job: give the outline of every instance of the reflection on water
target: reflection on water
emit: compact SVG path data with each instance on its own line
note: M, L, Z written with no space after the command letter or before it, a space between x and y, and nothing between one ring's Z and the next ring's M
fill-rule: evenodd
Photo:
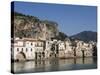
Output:
M32 61L22 62L15 62L11 64L14 66L14 72L17 73L22 73L26 72L24 73L29 72L41 72L44 71L42 72L53 71L57 71L68 70L72 70L87 69L92 69L97 68L97 64L96 60L97 62L96 58L94 61L94 58L83 58L85 59L81 58L76 58L78 59L57 59L43 60L39 61L41 60L36 61Z

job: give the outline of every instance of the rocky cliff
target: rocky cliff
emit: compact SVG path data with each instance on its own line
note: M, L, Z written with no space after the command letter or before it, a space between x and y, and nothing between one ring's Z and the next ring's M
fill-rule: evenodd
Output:
M26 15L19 13L13 12L15 13L12 13L14 17L13 16L12 23L12 27L14 28L13 32L14 31L13 35L14 33L14 37L24 37L31 38L46 39L50 39L51 38L59 35L58 24L56 22L50 21L47 20L43 21L34 16Z

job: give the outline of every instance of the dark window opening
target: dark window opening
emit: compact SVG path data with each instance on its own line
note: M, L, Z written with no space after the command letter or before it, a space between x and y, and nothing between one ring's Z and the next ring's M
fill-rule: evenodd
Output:
M30 44L33 45L33 43Z
M17 48L17 51L19 51L19 48Z
M32 47L31 50L32 52Z
M22 51L23 53L23 49L22 47Z
M28 51L27 47L26 49L26 53Z

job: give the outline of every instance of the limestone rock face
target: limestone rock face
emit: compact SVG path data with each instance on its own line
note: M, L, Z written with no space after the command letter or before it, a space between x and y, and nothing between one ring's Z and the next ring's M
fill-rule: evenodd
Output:
M14 13L14 19L12 19L13 21L12 20L12 25L14 28L14 36L16 37L20 37L24 38L22 37L32 38L45 39L46 40L47 39L51 39L49 38L54 37L58 35L59 33L58 28L58 24L55 22L44 20L46 21L42 21L36 17L27 15L25 15L18 13Z

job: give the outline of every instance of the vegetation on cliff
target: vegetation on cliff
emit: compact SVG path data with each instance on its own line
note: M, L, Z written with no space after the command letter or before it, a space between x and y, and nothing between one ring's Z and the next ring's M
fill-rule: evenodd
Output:
M59 40L66 40L64 39L69 38L71 41L71 38L77 39L81 39L80 40L89 42L90 41L95 41L96 43L97 39L97 32L88 31L84 31L77 34L69 37L64 33L59 31L58 26L59 26L57 22L46 20L41 20L38 18L34 16L21 14L22 13L12 12L12 15L13 13L11 20L12 18L12 22L11 23L13 28L12 29L14 33L13 33L15 37L20 37L33 38L44 39L49 40L47 39L55 38Z
M33 38L48 39L49 39L58 35L59 35L58 24L56 22L45 20L44 21L39 19L38 18L34 16L26 15L20 13L15 12L11 14L15 14L13 15L14 17L14 19L12 19L12 25L14 28L14 36L17 37L22 37Z

